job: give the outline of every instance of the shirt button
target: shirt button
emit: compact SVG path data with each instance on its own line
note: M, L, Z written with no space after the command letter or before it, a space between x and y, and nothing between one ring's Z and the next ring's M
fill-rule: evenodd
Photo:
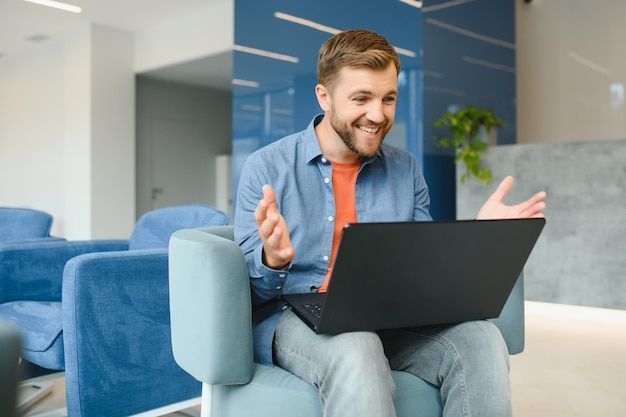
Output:
M329 222L331 222L335 219L334 218L333 216L329 216L328 219Z
M330 181L330 179L328 178L324 178L324 181L327 185Z
M283 286L278 286L277 285L276 290L280 290L282 287Z
M328 261L329 259L329 257L325 255L323 258L324 261Z
M322 157L321 160L323 163L327 163L327 159L324 157Z
M287 275L284 273L280 273L279 276L281 278L283 278Z
M288 307L287 306L283 306L282 309L283 311L287 309Z

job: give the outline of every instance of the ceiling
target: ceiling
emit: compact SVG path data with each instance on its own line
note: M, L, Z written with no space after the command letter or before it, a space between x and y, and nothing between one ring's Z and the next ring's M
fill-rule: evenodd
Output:
M62 36L77 26L86 23L91 23L134 32L139 32L161 24L171 19L190 15L206 8L209 3L223 0L65 0L65 2L81 7L83 12L78 14L50 8L20 0L0 0L0 59L25 53L36 48L44 42L48 42ZM156 78L215 88L231 89L232 53L225 53L213 57L201 59L151 71L144 75Z
M90 23L131 31L137 33L163 24L170 20L181 18L203 11L213 3L236 0L64 0L83 9L82 13L77 14L46 7L20 0L0 0L0 60L29 51L62 36L78 25ZM149 71L142 74L150 77L219 89L232 90L233 66L233 51ZM452 17L446 21L449 25L457 25L469 31L503 39L501 22L476 18L468 19L462 12L466 7L450 7L474 3L474 7L493 7L493 1L480 2L475 0L428 0L423 11L427 28L429 20L439 21L447 11L459 9L457 21ZM281 44L281 50L291 50L291 55L302 52L302 36L296 36L271 40L273 31L252 32L258 39L243 42L251 45L256 42L265 45ZM253 64L238 66L250 70L251 74L239 74L237 78L256 80L260 75ZM275 28L283 23L274 17L272 8L267 14L271 27ZM324 16L323 21L327 23L342 19L342 12ZM250 20L249 27L261 25L258 14L246 15ZM314 50L329 34L320 32L310 50ZM299 3L281 2L285 9L297 7ZM266 8L275 2L262 0L261 5ZM301 59L314 59L316 54L310 54ZM300 66L314 68L314 64ZM315 13L326 13L323 8ZM506 33L511 32L511 28L504 28ZM334 27L341 27L340 23L335 22ZM308 28L296 29L311 32ZM442 68L451 68L446 63ZM448 9L440 11L444 5ZM429 65L434 66L434 60Z

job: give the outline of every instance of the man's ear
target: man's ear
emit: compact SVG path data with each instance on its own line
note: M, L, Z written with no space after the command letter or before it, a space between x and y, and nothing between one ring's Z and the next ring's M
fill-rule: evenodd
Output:
M330 94L328 90L325 86L321 84L317 84L315 88L316 98L317 96L318 103L322 110L325 112L330 110L331 106L330 107L331 101Z

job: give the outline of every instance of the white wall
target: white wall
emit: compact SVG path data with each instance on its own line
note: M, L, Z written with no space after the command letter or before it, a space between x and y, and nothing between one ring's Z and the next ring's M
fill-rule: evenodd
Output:
M90 237L128 237L135 223L135 183L133 179L135 174L135 78L133 70L133 35L129 33L101 27L95 25L92 29L92 38L91 73L92 83L91 102L89 108L91 115L91 208Z
M63 211L51 213L54 217L52 234L75 239L87 239L91 237L91 228L92 218L90 197L92 192L91 179L91 102L91 26L86 24L67 36L64 43L64 76L59 81L63 87L63 93L54 99L63 112L64 129L60 146L64 153L63 166L64 174L62 183L57 185L55 189L63 199Z
M516 0L517 82L517 123L518 143L583 141L588 140L626 138L626 106L624 100L624 90L626 82L626 54L623 49L626 36L626 2L622 0L534 0L528 5Z
M37 53L22 56L17 59L3 58L0 62L0 205L33 207L57 214L62 214L64 210L64 197L62 185L64 181L64 109L62 104L64 91L64 43L56 40ZM56 224L53 231L58 233L63 224Z
M65 37L20 56L3 59L0 65L0 150L0 205L27 206L47 211L55 217L51 234L72 239L119 237L127 236L134 223L134 182L128 179L134 177L134 76L132 70L132 34L93 25L81 25Z

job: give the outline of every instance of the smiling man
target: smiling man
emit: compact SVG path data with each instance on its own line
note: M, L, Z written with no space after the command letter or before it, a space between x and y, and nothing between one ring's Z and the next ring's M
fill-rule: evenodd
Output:
M325 292L343 224L350 222L430 221L428 189L414 155L383 143L394 122L400 61L394 49L384 37L367 30L349 30L333 36L322 45L318 59L318 82L315 93L324 114L316 116L304 131L285 137L253 153L244 164L239 182L234 223L235 238L246 256L252 292L255 361L270 365L275 363L319 388L323 412L325 417L380 417L395 416L393 369L409 372L440 388L445 416L504 417L511 415L507 348L498 329L487 321L376 332L352 332L335 335L317 335L281 302L282 293ZM518 218L543 216L545 193L541 192L514 207L503 204L503 199L513 185L513 178L507 177L480 210L477 218Z

